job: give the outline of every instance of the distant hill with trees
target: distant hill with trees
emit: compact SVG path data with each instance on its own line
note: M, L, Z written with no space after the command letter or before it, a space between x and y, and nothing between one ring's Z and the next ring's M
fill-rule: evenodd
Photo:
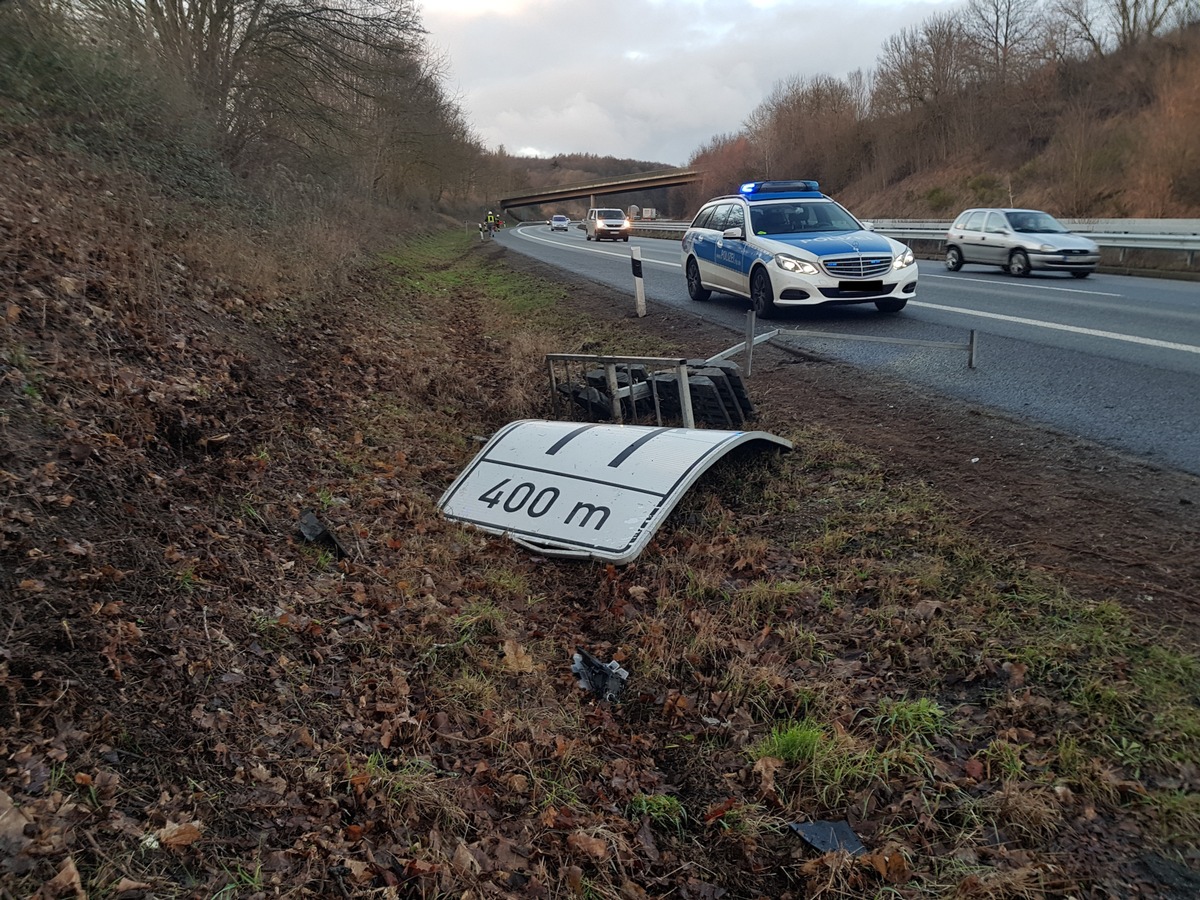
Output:
M680 189L607 197L605 204L654 206L672 217L688 217L706 198L760 178L812 178L864 216L947 218L968 205L1029 205L1071 217L1200 217L1200 5L1193 0L971 0L964 6L934 16L887 39L873 71L842 77L796 74L777 83L736 132L717 135L693 153L688 163L709 173L703 182ZM574 154L545 159L504 158L508 186L547 187L663 167L658 163ZM563 204L563 211L579 214L581 204Z
M530 159L483 146L444 80L447 62L429 51L415 0L366 7L346 0L259 0L214 4L124 3L113 0L0 0L0 116L11 133L37 125L108 164L150 175L171 190L246 197L287 221L328 216L364 234L382 236L416 223L473 221L502 197L515 192L668 167L662 163L577 153ZM971 204L1014 203L1042 207L1067 216L1200 217L1200 0L971 0L893 35L882 45L875 69L843 77L796 74L777 83L734 133L714 135L689 161L709 174L705 182L690 187L604 196L605 205L654 207L667 216L688 217L704 199L753 178L814 178L861 214L873 217L946 217ZM586 201L521 211L527 217L584 213Z
M814 178L866 216L945 217L968 205L1013 204L1040 207L1071 217L1200 217L1200 9L1193 0L971 0L966 5L934 16L887 39L874 71L842 78L797 75L779 82L735 134L718 135L692 155L691 164L708 170L709 182L688 188L686 205L693 208L707 196L752 178Z

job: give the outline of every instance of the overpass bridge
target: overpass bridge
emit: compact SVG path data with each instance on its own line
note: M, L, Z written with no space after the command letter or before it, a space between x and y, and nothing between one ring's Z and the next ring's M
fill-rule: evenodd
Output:
M533 193L502 198L499 202L500 209L505 209L587 198L590 207L596 207L596 197L611 194L622 193L683 185L701 180L704 174L700 169L671 169L639 173L607 179L599 179L591 182L556 187Z

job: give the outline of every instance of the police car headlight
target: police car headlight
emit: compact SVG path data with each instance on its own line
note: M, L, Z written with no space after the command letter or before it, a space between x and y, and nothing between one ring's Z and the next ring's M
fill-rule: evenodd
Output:
M1057 248L1051 245L1047 244L1040 244L1039 251L1044 253L1055 252Z
M915 260L914 254L911 249L905 248L904 252L895 257L893 264L893 269L896 270L905 268L913 264Z
M777 265L784 270L790 272L807 275L814 275L818 274L818 269L811 263L783 253L779 253L774 256L774 260Z

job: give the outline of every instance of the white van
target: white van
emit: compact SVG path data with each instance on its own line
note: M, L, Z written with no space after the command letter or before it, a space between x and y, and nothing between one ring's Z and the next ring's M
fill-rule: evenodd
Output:
M623 239L627 243L633 226L623 210L614 208L591 208L588 212L584 222L586 240L590 241L594 239L598 241L605 239L618 240Z

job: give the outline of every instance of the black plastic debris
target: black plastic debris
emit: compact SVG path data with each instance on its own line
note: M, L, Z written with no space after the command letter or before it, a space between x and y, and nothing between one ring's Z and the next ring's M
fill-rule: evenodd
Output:
M790 823L790 827L811 846L822 853L844 850L856 857L866 852L866 848L846 820L841 821L819 821L807 823Z
M704 361L700 360L690 360L688 366L699 370L714 368L721 370L724 374L736 400L741 417L747 421L756 418L757 413L750 398L737 363L729 360ZM698 374L707 374L702 371Z
M312 510L308 509L302 512L299 524L299 529L302 535L307 541L324 545L330 549L338 559L348 558L349 554L342 546L335 537L317 517Z
M579 686L591 691L603 700L616 702L626 685L628 674L615 660L605 663L580 647L573 657L572 671L580 676Z
M717 367L707 367L695 369L695 376L701 376L709 378L717 389L723 409L723 414L728 418L732 425L740 425L745 423L746 419L739 400L725 371Z
M732 428L733 421L724 405L721 392L712 379L706 376L690 375L688 382L694 419L697 424L703 424L721 428Z
M647 381L648 373L645 365L626 365L615 369L615 379L618 387L628 387L634 384ZM585 379L589 385L601 390L607 390L608 386L606 368L594 368L585 372Z
M608 395L600 390L593 387L575 384L560 384L557 389L566 395L576 404L586 411L590 419L605 419L611 417L612 408Z
M737 363L727 360L711 361L695 359L687 361L690 402L695 424L729 429L740 427L755 417L756 413ZM615 371L616 386L622 395L620 401L621 416L626 420L653 416L658 422L681 419L682 407L678 374L674 371L651 372L643 365L631 364L618 366ZM613 405L605 368L593 368L584 372L582 382L557 382L556 390L584 412L591 422L613 419Z

